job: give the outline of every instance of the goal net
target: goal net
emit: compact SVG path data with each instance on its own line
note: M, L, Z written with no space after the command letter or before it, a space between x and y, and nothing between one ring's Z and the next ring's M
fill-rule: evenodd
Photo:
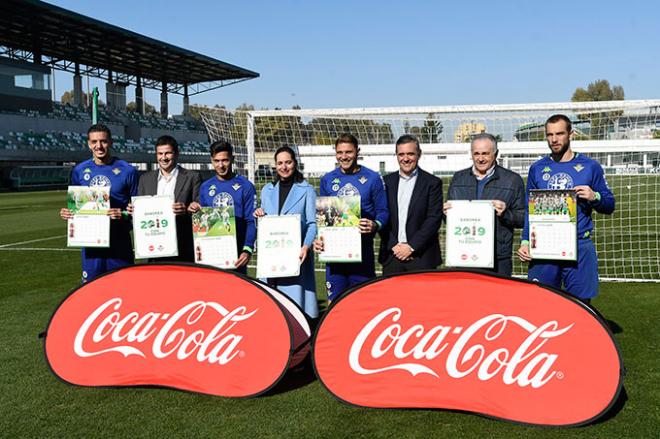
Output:
M399 170L394 153L394 143L401 134L412 134L419 138L423 152L419 166L442 178L445 195L453 172L471 166L469 141L476 133L487 132L499 138L499 164L516 172L526 178L529 166L548 152L544 134L544 122L552 113L566 114L573 122L574 134L572 148L597 160L604 168L608 182L616 198L616 212L612 215L594 214L595 228L594 241L598 251L601 280L638 281L660 281L660 100L533 104L300 110L282 110L231 112L221 109L209 109L201 114L212 141L223 139L230 141L236 149L238 171L252 180L259 191L264 184L273 178L273 153L279 146L288 145L297 150L304 175L318 188L319 178L335 166L334 141L341 134L347 132L356 136L360 142L360 163L384 175ZM514 257L514 275L526 275L527 268ZM444 246L444 224L440 231L440 244ZM519 230L514 241L514 252L519 242Z

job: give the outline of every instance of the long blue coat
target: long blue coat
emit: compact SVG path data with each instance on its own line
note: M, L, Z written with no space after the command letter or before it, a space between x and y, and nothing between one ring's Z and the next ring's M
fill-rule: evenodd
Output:
M314 268L314 257L312 246L317 231L316 220L316 194L313 187L305 180L299 183L294 183L288 195L282 208L281 215L294 214L299 214L301 221L301 236L303 244L309 247L308 255L301 267L300 276L274 279L277 289L293 299L304 311L309 317L314 318L318 317L318 306L316 296L316 286ZM279 204L279 181L277 184L269 183L264 186L261 193L261 206L267 215L277 215Z

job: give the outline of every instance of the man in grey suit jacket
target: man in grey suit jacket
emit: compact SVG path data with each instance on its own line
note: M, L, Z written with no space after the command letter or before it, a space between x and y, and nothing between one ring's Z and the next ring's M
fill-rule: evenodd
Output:
M179 257L169 258L158 258L157 261L172 260L177 261L194 262L194 258L191 215L187 211L188 205L198 197L201 178L197 171L186 170L177 164L179 151L177 142L172 136L164 135L157 139L155 148L158 170L149 171L141 175L138 188L138 195L173 195L175 201L171 207L176 216L176 221Z

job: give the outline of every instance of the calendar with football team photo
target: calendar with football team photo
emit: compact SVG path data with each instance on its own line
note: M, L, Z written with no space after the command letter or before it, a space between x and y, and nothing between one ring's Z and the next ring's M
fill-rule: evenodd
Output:
M323 240L325 250L319 254L319 260L323 262L334 262L357 263L362 261L361 248L361 237L359 229L360 211L360 196L340 197L316 197L316 219L319 239Z
M107 248L110 244L110 218L107 213L110 208L110 186L69 186L67 193L67 208L73 212L73 218L67 220L67 247L94 247Z
M236 231L234 212L233 206L225 206L223 207L203 207L192 215L195 261L196 263L214 266L224 269L233 269L238 258L237 252Z
M529 224L529 244L530 254L533 259L562 260L577 261L577 196L574 190L530 190L528 200Z

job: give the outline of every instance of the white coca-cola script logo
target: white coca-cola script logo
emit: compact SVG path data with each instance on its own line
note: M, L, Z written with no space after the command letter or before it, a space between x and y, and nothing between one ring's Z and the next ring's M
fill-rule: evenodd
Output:
M119 310L122 305L122 299L116 297L105 302L89 315L77 332L74 342L74 352L81 357L90 357L111 352L119 352L125 356L136 355L146 358L145 352L132 344L141 344L151 338L151 352L155 358L162 359L176 352L176 358L180 360L186 359L194 354L197 361L223 365L232 360L239 352L237 348L243 337L230 332L236 324L249 318L256 313L256 309L248 313L245 306L239 306L231 312L216 302L196 301L189 303L173 313L148 312L142 315L134 311L122 316ZM194 327L204 317L218 320L208 332ZM107 338L119 345L97 350L90 349Z
M390 370L404 370L415 376L419 374L429 374L439 378L439 373L421 362L435 360L451 343L445 340L449 334L460 335L449 350L444 367L447 374L457 380L475 372L479 380L488 381L501 372L502 382L507 385L516 384L522 387L540 388L558 373L551 368L559 356L555 354L542 352L541 348L551 339L566 333L574 324L559 329L558 321L549 321L539 326L535 325L520 317L494 314L483 317L466 328L438 325L426 330L422 324L416 324L404 330L398 322L402 314L401 309L395 307L384 310L367 323L354 340L349 353L349 363L354 372L364 375L379 373ZM487 352L485 345L476 340L475 335L483 329L483 341L492 342L498 339L510 324L516 324L528 334L511 354L509 347L499 347ZM393 356L392 364L377 368L365 368L360 361L362 354L377 361L389 352ZM376 335L371 346L365 346L366 341Z

